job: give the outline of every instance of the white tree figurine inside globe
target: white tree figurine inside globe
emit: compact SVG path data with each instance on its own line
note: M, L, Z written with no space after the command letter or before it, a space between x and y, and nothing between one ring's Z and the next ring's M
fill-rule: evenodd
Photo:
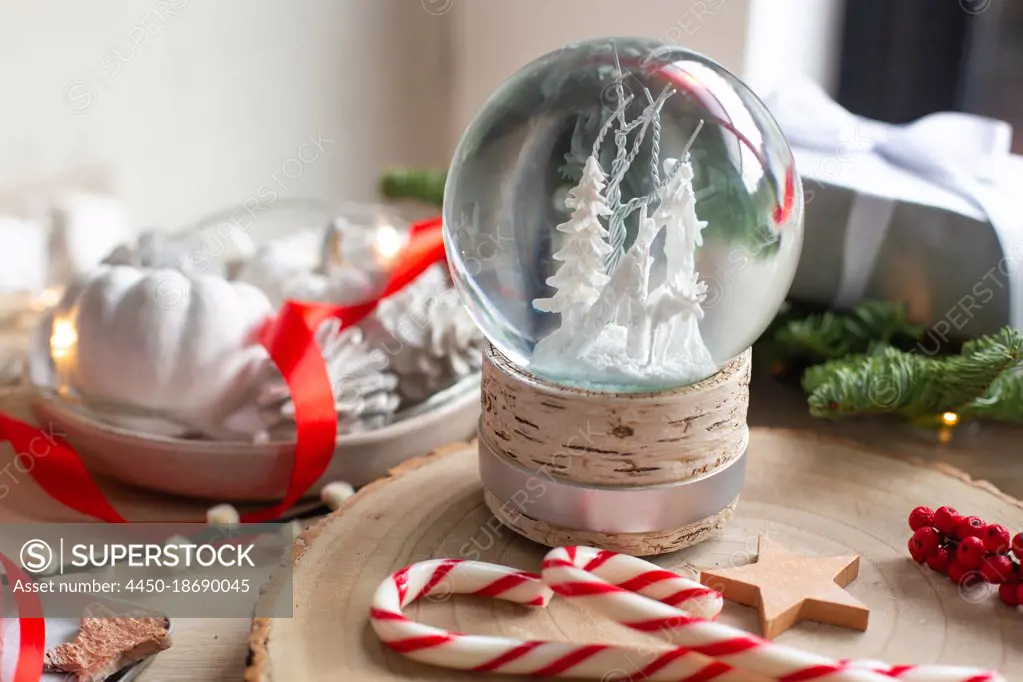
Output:
M708 377L751 345L773 318L792 281L801 245L802 195L791 152L775 121L746 85L709 59L681 49L642 39L607 39L574 44L538 59L510 78L488 101L467 130L453 160L445 193L445 234L455 279L474 318L499 352L538 377L594 390L647 391L690 385Z

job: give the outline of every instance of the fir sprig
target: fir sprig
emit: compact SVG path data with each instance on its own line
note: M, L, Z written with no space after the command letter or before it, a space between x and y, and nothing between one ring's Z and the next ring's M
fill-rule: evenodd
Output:
M1018 366L1023 348L1023 337L1016 331L1007 327L994 335L982 337L965 343L960 354L935 361L935 371L941 373L933 378L936 385L934 391L943 405L951 405L961 409L973 401L986 395L995 381Z
M959 417L1023 423L1023 337L1011 328L964 343L959 354L934 355L921 352L917 341L923 336L923 327L910 322L904 304L882 301L865 301L848 313L833 312L811 313L795 308L780 314L759 344L757 353L789 367L804 369L801 383L807 394L811 414L824 419L867 414L895 414L923 423L931 423L944 412L955 412Z
M971 402L960 410L964 417L970 418L1019 423L1023 423L1023 371L1018 367L1001 375L991 384L985 394Z
M909 322L904 304L885 301L865 301L846 314L829 311L800 318L789 319L780 325L773 335L773 344L780 359L787 361L797 361L802 364L813 364L844 358L852 354L864 354L877 343L900 346L906 342L921 338L924 330L922 326Z
M1016 420L1023 418L1023 385L1018 373L1023 343L1023 337L1014 330L1007 328L998 333L966 343L958 356L932 357L877 344L868 354L850 356L808 368L803 377L803 388L807 391L811 415L828 418L857 414L893 413L912 418L920 418L948 411L970 416ZM1013 405L1003 401L1008 398L1016 398Z
M383 197L390 200L413 199L441 208L443 204L443 197L446 178L446 170L442 170L411 168L396 168L384 172L380 181L380 192Z

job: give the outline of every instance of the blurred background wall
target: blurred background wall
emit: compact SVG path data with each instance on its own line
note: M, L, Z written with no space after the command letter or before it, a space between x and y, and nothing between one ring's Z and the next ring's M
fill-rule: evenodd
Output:
M0 210L24 212L64 187L111 192L125 201L135 224L178 226L271 189L280 195L373 199L378 171L392 164L445 165L464 125L494 87L525 62L564 43L602 35L642 35L702 51L762 89L776 86L781 77L803 74L830 85L831 34L840 1L825 0L781 14L773 0L514 0L158 0L4 0L0 8L0 74L3 114L0 129Z
M627 3L616 0L520 0L516 2L447 0L453 6L451 12L456 28L456 53L468 57L454 61L454 77L457 88L451 130L453 135L458 135L493 89L519 66L544 53L572 41L610 35L641 35L688 47L707 54L737 73L743 64L749 6L748 0L705 0L696 4L696 14L692 10L693 0L649 0Z
M446 131L450 93L448 22L425 11L418 0L89 0L4 0L0 7L0 78L3 114L0 129L0 187L11 201L24 203L58 185L108 186L126 201L136 222L174 226L246 199L267 184L283 194L370 199L379 167L395 163L441 163L449 155ZM306 144L319 138L321 148Z
M640 0L629 3L613 0L518 0L509 3L498 0L425 0L424 6L449 7L456 26L455 53L463 58L453 60L456 93L452 132L457 136L492 90L517 67L548 51L575 40L612 35L644 36L704 53L746 80L754 90L763 93L780 86L787 80L807 76L833 91L837 72L837 59L844 0L816 0L811 3L781 4L774 0Z

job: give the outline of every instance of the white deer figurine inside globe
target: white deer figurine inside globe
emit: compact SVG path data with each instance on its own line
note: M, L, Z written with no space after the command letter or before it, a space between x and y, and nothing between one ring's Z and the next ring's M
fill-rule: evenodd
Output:
M574 210L570 219L556 228L569 236L553 258L563 264L546 283L558 290L552 297L535 299L532 304L540 311L562 313L561 325L538 343L529 367L549 375L574 370L621 377L638 385L649 381L690 383L715 373L716 366L702 338L698 324L708 289L695 270L695 251L702 243L701 232L707 224L696 217L692 167L687 157L664 160L665 177L653 194L636 203L638 229L635 240L610 275L605 273L605 263L614 252L608 243L609 233L600 218L613 215L604 199L606 180L595 154L586 161L581 182L570 191L566 203ZM663 232L666 267L664 282L651 289L652 242ZM619 214L611 229L624 230L623 214ZM650 217L650 204L657 206Z

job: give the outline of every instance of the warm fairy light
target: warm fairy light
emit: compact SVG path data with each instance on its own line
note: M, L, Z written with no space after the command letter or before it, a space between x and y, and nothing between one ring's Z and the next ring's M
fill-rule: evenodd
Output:
M54 319L50 340L50 345L51 357L55 360L62 360L70 357L73 353L77 340L77 333L71 321L66 319Z
M60 300L62 292L59 287L52 287L46 289L39 293L36 303L42 309L47 309L57 304Z
M33 294L27 302L28 308L35 313L44 312L58 304L63 294L63 287L50 287Z
M382 264L387 264L391 262L401 249L402 245L402 239L400 234L396 228L389 224L382 224L377 227L375 233L373 243L373 249L377 257L378 262Z
M957 425L959 421L959 416L957 413L948 411L942 414L941 419L943 425L950 427Z

